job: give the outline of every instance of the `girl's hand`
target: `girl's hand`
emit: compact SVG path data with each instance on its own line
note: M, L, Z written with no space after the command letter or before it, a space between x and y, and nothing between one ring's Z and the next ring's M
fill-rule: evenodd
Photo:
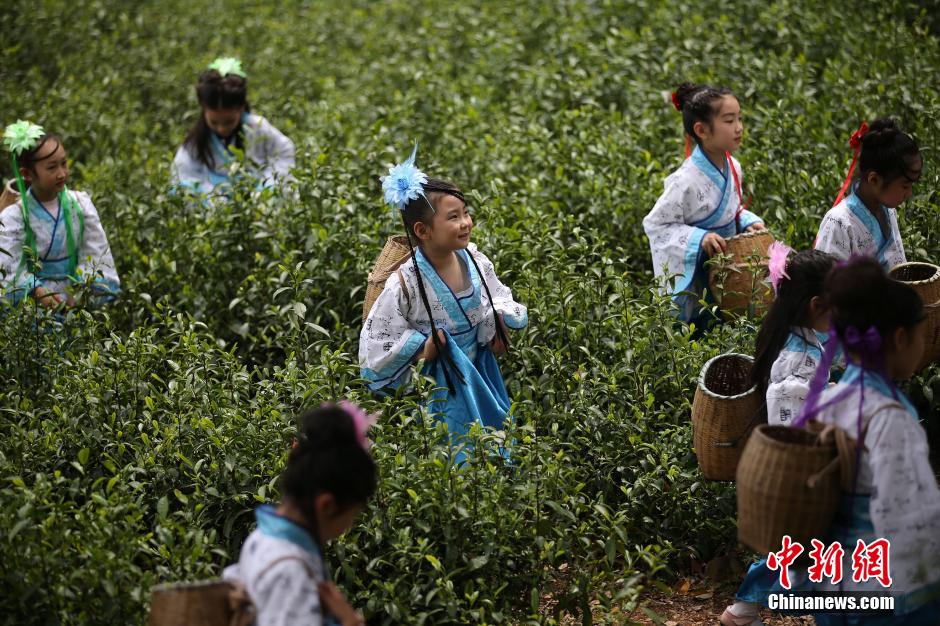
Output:
M508 351L509 345L503 343L498 332L497 332L490 344L491 349L495 355L499 356L503 355ZM508 343L509 338L509 330L506 325L501 314L497 314L497 320L504 333Z
M438 357L438 349L434 342L432 337L428 337L421 352L418 355L418 360L425 359L423 360L430 361ZM442 345L446 343L446 337L443 330L437 330L438 337Z
M41 286L38 286L33 289L32 294L35 300L42 306L47 309L54 310L58 308L62 302L61 297L57 294L48 290Z
M725 239L716 233L710 232L703 237L701 245L703 249L709 257L715 256L716 254L726 252L727 248L727 244Z
M331 582L323 582L318 585L318 591L321 602L327 612L339 620L342 626L365 626L365 621L362 615L351 606L337 586Z
M763 222L759 222L754 224L753 224L746 228L744 232L751 232L760 230L764 230L766 228Z

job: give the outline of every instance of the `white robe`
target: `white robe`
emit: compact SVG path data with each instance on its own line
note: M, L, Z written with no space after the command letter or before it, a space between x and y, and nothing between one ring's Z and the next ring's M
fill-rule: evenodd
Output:
M854 185L852 191L837 205L828 211L822 220L814 246L816 249L827 252L839 259L845 260L854 255L863 255L874 256L886 270L906 262L906 256L899 229L896 209L881 206L885 212L890 230L890 236L885 238L877 219L855 193Z
M865 448L862 452L855 493L870 494L869 511L875 537L888 539L890 543L889 559L892 584L889 590L896 600L895 614L908 613L922 603L927 589L940 594L940 490L930 464L927 437L917 418L916 411L907 398L877 375L866 371L862 420ZM859 412L859 367L850 365L839 384L824 391L818 405L824 407L816 417L818 421L836 425L856 437ZM846 545L843 570L849 580L843 582L843 589L867 589L884 590L876 583L863 584L851 582L851 554L855 547ZM848 395L829 407L825 403L853 383L855 387Z
M242 117L242 127L244 134L246 161L263 187L273 186L276 182L290 180L290 171L295 165L295 147L293 142L264 118L256 114L244 113ZM234 156L214 133L210 143L215 160L214 167L210 168L202 162L184 145L177 150L173 164L172 173L174 182L195 192L209 194L218 186L229 183L229 166Z
M224 569L222 579L239 583L243 585L257 612L254 626L326 626L336 623L331 616L325 615L319 599L318 584L330 580L319 549L304 529L277 515L272 507L264 506L255 511L259 527L249 535L242 547L238 562Z
M698 307L698 300L703 290L707 288L707 273L703 265L707 258L700 245L706 234L713 231L726 239L763 220L749 211L741 210L741 199L726 161L720 172L698 146L692 154L664 183L665 190L643 222L644 229L649 239L655 277L676 277L667 288L679 308L679 318L687 321L691 319ZM738 160L731 156L730 161L736 172L739 183L744 179Z
M768 423L772 425L780 425L789 426L798 415L809 392L810 384L817 368L822 359L822 341L813 329L794 327L771 369L766 395Z
M42 266L36 273L30 272L24 261L25 232L21 201L10 205L0 212L0 249L7 253L0 252L0 279L4 293L17 301L38 286L63 295L76 279L83 281L93 275L96 291L113 295L120 291L120 283L115 267L111 250L97 211L88 194L83 192L69 191L84 219L84 226L80 241L75 241L78 255L75 278L67 276L68 260L67 234L62 206L55 216L27 190L30 224L35 235L36 247ZM82 228L77 214L72 214L72 231L78 239Z
M392 273L369 314L360 335L359 358L363 376L375 391L387 386L397 387L410 381L412 364L431 332L430 322L419 292L418 277L413 261L408 260L399 269L406 282L403 287L397 271ZM477 273L465 257L466 251L458 251L471 288L464 294L454 294L418 249L419 263L436 327L448 331L471 362L476 359L478 346L488 344L496 336L495 324L489 299ZM475 259L494 299L495 308L510 329L519 330L528 324L527 308L514 300L511 290L498 279L492 262L471 243L467 250Z

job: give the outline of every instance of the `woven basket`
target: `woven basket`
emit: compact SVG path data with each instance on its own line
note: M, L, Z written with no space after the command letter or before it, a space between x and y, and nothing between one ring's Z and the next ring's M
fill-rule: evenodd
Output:
M239 610L232 607L231 598L238 591L235 586L227 582L218 580L189 583L162 585L153 588L148 626L240 626L250 624L254 616L251 604L243 604Z
M761 554L780 550L784 534L808 548L813 538L821 539L828 530L838 509L842 490L851 488L855 455L854 442L843 430L829 426L817 432L783 426L762 425L757 427L746 445L737 470L738 540Z
M769 248L774 239L768 230L759 230L733 236L727 240L727 254L732 257L729 264L713 265L709 270L709 288L723 311L735 314L746 314L752 306L755 314L763 313L773 301L773 295L770 285L766 280L768 275ZM751 260L756 256L760 258L756 262Z
M746 442L753 428L766 420L762 401L752 380L753 358L742 354L730 353L715 357L708 361L701 371L692 406L693 442L699 465L706 480L734 480L737 466Z
M407 237L403 235L389 237L373 266L368 276L368 281L362 314L362 321L365 322L375 302L381 293L389 276L401 266L411 254L409 243Z
M19 201L20 193L15 189L16 181L11 179L4 186L2 192L0 195L0 211L6 208L6 207Z
M921 370L933 362L940 360L940 267L928 263L908 262L894 267L889 273L891 277L912 287L920 296L926 308L925 351L917 369Z

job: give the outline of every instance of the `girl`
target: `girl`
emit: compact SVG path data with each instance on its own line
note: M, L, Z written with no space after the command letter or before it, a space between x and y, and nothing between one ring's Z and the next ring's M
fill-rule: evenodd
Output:
M823 296L823 283L834 262L833 256L811 249L788 256L792 250L776 241L770 248L770 270L771 282L776 294L775 301L763 321L757 338L754 371L754 382L766 399L768 423L788 426L796 417L809 391L809 384L822 357L822 347L829 324L829 311Z
M884 118L875 121L869 127L864 124L849 142L857 152L845 183L834 205L823 218L814 247L830 253L840 259L847 259L854 254L874 255L886 270L907 261L898 226L896 207L911 196L913 184L919 179L924 164L916 141L909 135L901 131L894 119ZM860 174L847 197L843 198L857 160Z
M425 358L425 372L434 377L445 391L434 395L432 411L442 413L452 436L465 434L474 422L500 430L511 405L493 352L503 354L509 346L506 328L521 330L528 322L526 307L514 301L510 290L498 280L493 264L469 241L473 225L463 193L451 183L428 178L414 166L416 150L406 162L392 168L383 181L386 201L401 212L411 250L411 259L392 274L370 312L361 333L359 351L362 374L373 390L396 388L410 381L410 364Z
M0 215L0 279L5 296L18 303L25 295L32 296L43 307L54 309L62 305L71 307L77 305L75 286L84 282L90 286L90 302L96 304L112 299L120 292L120 284L108 242L96 209L87 193L70 191L66 185L69 176L68 157L62 142L35 124L21 120L5 128L4 143L13 155L13 165L21 200L5 208Z
M707 285L707 276L703 265L706 258L726 250L725 238L739 233L764 228L762 221L741 203L741 165L730 154L741 145L743 129L738 101L729 90L683 83L673 95L673 104L682 114L687 141L694 140L695 146L681 166L665 180L664 191L651 211L643 220L644 229L650 241L655 276L677 276L671 290L682 320L691 321L698 310L697 301Z
M824 297L824 282L835 261L829 254L814 250L807 250L791 255L792 250L777 241L769 249L769 266L771 283L776 295L773 305L763 320L757 339L753 379L766 401L768 423L789 426L794 422L809 392L809 385L822 358L823 344L827 337L826 331L830 325L830 312ZM760 604L740 599L754 594L752 578L765 570L765 561L761 560L755 565L738 594L738 600L726 609L720 621L727 626L759 624Z
M370 422L361 409L348 402L341 402L337 405L324 405L301 416L301 433L289 456L287 466L280 478L283 500L277 507L263 506L256 510L257 529L250 534L242 548L239 562L225 569L222 578L242 585L255 607L257 626L290 625L318 626L337 623L347 626L365 624L361 616L350 606L336 586L331 583L320 547L349 529L376 488L376 467L369 454L369 443L365 436Z
M889 278L876 260L863 257L833 270L826 282L826 293L832 308L832 334L796 427L811 419L843 429L860 442L852 493L844 494L841 506L825 543L839 542L844 549L841 584L803 582L795 592L888 592L895 599L894 615L814 614L818 626L865 624L935 625L940 614L940 491L929 462L926 436L911 402L892 381L911 377L924 349L925 309L918 295L910 287ZM887 562L892 584L886 589L876 580L854 582L856 541L868 543L881 538L890 541ZM838 384L829 388L826 383L829 356L834 354L835 343L842 346L849 364ZM767 594L756 587L744 598L764 603ZM763 568L772 578L778 575Z
M216 59L200 76L196 88L197 97L202 111L173 160L173 176L177 183L198 193L210 193L218 186L229 182L229 166L233 158L232 146L244 152L247 163L264 187L273 186L277 181L289 179L295 152L294 144L263 117L251 113L247 97L247 80L240 62L233 58Z

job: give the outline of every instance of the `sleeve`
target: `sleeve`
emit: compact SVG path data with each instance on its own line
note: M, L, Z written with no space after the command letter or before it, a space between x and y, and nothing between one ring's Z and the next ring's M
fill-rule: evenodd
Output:
M905 594L925 585L940 583L940 490L929 462L926 433L907 411L896 405L888 405L872 417L865 440L869 453L873 485L870 507L872 520L877 536L890 540L890 569L894 579L892 594Z
M686 209L694 206L696 193L694 188L682 180L681 171L671 175L666 179L664 191L650 212L643 220L644 231L649 239L655 276L678 276L672 293L679 293L689 288L692 284L701 253L701 241L709 231L686 224Z
M197 160L184 145L179 148L175 155L172 168L171 177L175 187L191 190L196 193L210 193L214 187L208 174L208 168Z
M295 145L290 139L265 119L263 117L260 131L263 135L264 149L264 162L262 167L261 176L265 187L274 185L276 181L290 179L290 170L295 166Z
M848 226L830 212L823 217L814 245L815 249L831 254L838 259L844 260L849 258L852 253L852 246Z
M794 376L789 376L782 381L768 385L766 396L768 424L789 426L798 415L800 409L809 393L809 385L807 380Z
M410 325L409 318L409 301L404 291L397 271L391 273L382 292L374 304L360 334L359 359L362 376L368 383L371 390L378 390L386 386L397 387L408 382L410 373L409 367L423 347L427 336Z
M316 581L311 577L303 562L298 559L286 559L270 568L253 587L252 599L257 611L255 626L322 626L324 622Z
M7 206L0 214L0 282L3 286L3 291L16 302L38 286L42 286L42 282L26 268L23 259L25 239L25 231L20 203Z
M526 327L528 323L527 307L514 300L511 290L499 280L496 274L494 264L483 253L476 249L471 249L469 252L477 262L484 281L493 299L493 307L502 317L507 327L513 330L520 330ZM491 327L489 334L495 336L495 323L491 318L483 323Z
M84 219L84 232L78 260L78 271L80 280L86 280L88 276L94 276L94 285L97 291L103 292L108 295L115 295L120 292L120 282L115 266L110 245L101 223L99 214L87 193L75 193L79 206L82 211Z

